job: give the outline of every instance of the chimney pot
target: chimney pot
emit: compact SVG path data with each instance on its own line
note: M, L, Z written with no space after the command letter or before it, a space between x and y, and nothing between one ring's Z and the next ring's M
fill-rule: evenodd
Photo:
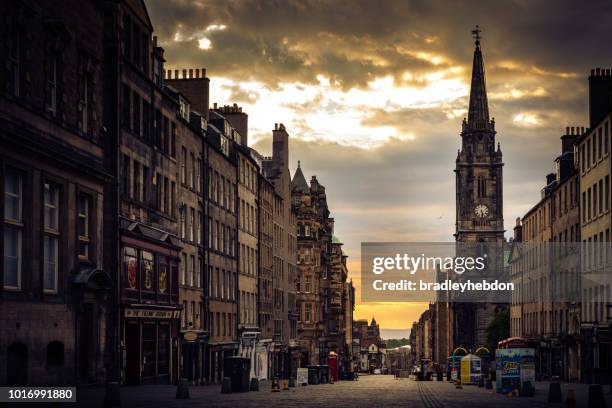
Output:
M174 74L175 79L179 79L179 70L177 69L175 69Z
M206 76L206 69L204 68L202 68L202 77L205 78Z
M566 127L566 135L567 135L571 134L569 132L569 127Z
M594 76L595 72L594 68L593 70L592 68L590 71L591 76Z
M575 133L574 134L575 130L575 129L572 125L571 129L571 133L569 134L574 135Z
M600 76L601 69L600 68L596 68L596 76Z
M200 70L198 67L195 71L196 78L200 78Z
M278 130L278 123L275 123L274 125L274 129L277 130Z
M193 75L193 69L189 69L188 74L188 78L194 78Z
M216 109L217 109L217 105L216 101L213 105L213 108Z

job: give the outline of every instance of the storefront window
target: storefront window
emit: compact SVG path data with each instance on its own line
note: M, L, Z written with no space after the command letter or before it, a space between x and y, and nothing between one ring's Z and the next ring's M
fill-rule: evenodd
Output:
M142 329L142 356L143 360L142 364L143 370L142 377L152 377L156 375L156 365L155 361L156 345L156 324L144 323Z
M153 254L149 252L143 251L142 254L143 288L145 290L152 291L154 287L154 263L153 258L154 260Z
M158 375L167 375L169 372L169 358L170 326L167 324L160 324L158 330L159 328L158 345Z
M132 289L138 289L137 254L136 249L127 247L124 250L124 259L125 281L125 287Z
M158 267L158 285L159 293L162 294L166 294L168 290L168 266L163 258L160 258L160 261Z

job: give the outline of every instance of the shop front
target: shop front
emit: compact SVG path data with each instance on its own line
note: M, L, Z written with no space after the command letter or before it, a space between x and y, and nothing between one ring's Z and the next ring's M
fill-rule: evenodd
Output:
M176 381L176 374L172 369L177 366L176 362L177 350L177 333L181 310L175 307L155 306L138 304L124 306L123 317L123 345L122 349L124 374L124 383L129 384L168 384Z
M122 381L126 384L160 384L177 383L179 376L179 338L181 307L178 302L178 254L181 247L169 236L162 240L155 240L152 234L144 234L145 228L141 226L122 235L120 287L121 291L121 332L120 341ZM137 230L141 232L140 236L136 235Z
M206 379L209 384L220 384L224 376L224 360L228 357L236 356L238 352L238 342L209 342L207 349L208 363L207 361Z
M206 353L206 346L208 342L208 333L201 330L188 330L180 332L181 342L181 362L182 372L181 377L187 379L193 384L200 385L205 383Z

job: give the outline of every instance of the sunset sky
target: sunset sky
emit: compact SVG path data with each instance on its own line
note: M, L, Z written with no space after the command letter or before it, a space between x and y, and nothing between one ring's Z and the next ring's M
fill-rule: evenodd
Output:
M470 74L474 44L469 31L480 24L491 115L495 120L504 160L504 212L506 229L511 231L516 219L537 202L547 173L554 170L552 161L560 151L560 138L566 126L587 126L587 78L591 67L612 67L611 2L514 1L502 2L286 0L268 1L158 1L146 1L159 43L164 47L168 68L206 68L211 81L211 103L238 103L249 115L249 143L264 155L271 153L271 131L276 123L284 123L291 137L290 154L292 175L299 159L307 180L314 174L326 188L330 210L335 220L335 233L345 244L351 276L359 292L359 258L361 241L450 241L454 230L454 162L460 142L461 121L466 114ZM376 318L384 329L408 329L425 305L405 303L379 304L358 304L355 318Z

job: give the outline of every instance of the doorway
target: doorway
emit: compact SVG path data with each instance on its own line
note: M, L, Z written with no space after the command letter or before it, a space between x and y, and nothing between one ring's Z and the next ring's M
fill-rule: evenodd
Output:
M125 339L126 353L126 375L125 380L126 384L135 385L140 384L140 328L138 323L126 323Z
M91 356L92 334L92 304L85 304L82 308L79 321L79 377L82 382L89 382L90 378L90 368L92 359Z
M23 386L27 385L27 378L28 354L26 345L22 343L12 343L7 350L7 385L12 386Z

